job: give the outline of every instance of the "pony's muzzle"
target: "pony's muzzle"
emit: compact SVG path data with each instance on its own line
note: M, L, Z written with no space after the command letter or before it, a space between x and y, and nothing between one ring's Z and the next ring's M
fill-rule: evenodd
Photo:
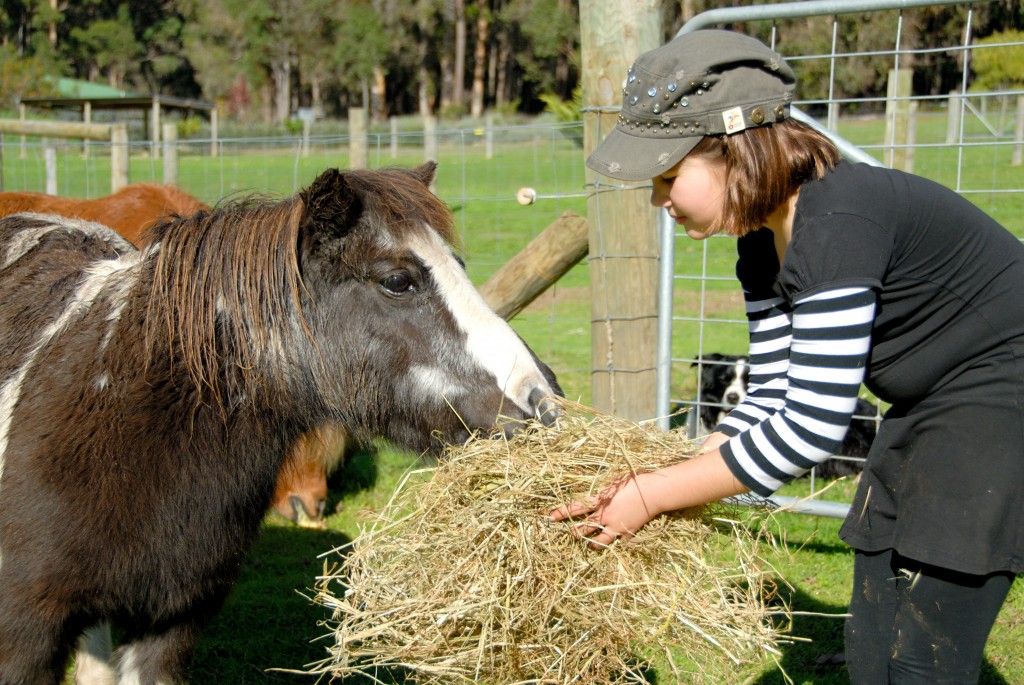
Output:
M541 389L537 388L532 391L529 396L529 401L535 412L535 418L541 422L544 426L551 426L555 424L563 412L561 408L555 400Z

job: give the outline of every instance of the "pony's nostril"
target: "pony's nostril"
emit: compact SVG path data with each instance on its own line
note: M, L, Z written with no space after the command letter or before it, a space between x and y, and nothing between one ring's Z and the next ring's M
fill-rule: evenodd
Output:
M545 399L538 405L537 412L537 417L544 426L554 426L563 413L561 407L556 403L550 399Z
M535 408L535 416L544 426L550 426L554 424L561 415L562 411L558 404L547 394L539 389L534 389L530 394L529 399L531 406Z

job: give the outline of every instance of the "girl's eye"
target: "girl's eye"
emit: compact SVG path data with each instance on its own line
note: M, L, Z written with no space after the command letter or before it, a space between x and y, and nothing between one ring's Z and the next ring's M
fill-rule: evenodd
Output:
M403 295L414 290L414 284L412 278L406 273L394 273L387 276L380 281L380 285L391 294L396 295Z

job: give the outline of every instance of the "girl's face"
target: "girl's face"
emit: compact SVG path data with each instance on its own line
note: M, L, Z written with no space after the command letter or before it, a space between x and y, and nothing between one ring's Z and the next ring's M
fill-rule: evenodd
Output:
M711 234L709 230L721 216L726 195L726 165L724 156L688 155L676 166L654 179L651 200L652 205L665 208L676 223L684 226L688 236L697 240L703 240Z

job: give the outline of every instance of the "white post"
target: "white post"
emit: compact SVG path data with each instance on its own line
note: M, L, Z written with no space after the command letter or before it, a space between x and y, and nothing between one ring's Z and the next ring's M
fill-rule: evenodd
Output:
M947 107L947 121L946 144L951 145L957 142L959 136L962 102L957 89L950 92Z
M349 128L350 132L349 145L349 169L363 169L368 168L368 120L367 109L363 107L349 108Z
M211 143L210 153L211 157L217 157L219 153L218 136L218 111L216 106L210 111Z
M154 159L159 158L160 150L159 151L160 137L160 106L158 96L153 96L152 100L150 129L151 143L151 153Z
M1013 147L1011 166L1022 166L1022 145L1024 145L1024 95L1018 95L1016 101L1015 130L1014 139L1015 143Z
M26 159L26 153L27 137L23 133L21 136L20 156L19 154L20 159ZM27 118L27 108L23 103L19 103L19 118L23 123Z
M178 185L178 147L177 142L178 138L177 125L174 123L164 123L162 131L164 156L163 163L163 183L170 185Z
M485 116L485 159L492 159L493 155L493 139L494 117L493 113L487 113Z
M58 195L57 186L56 155L56 149L47 142L44 148L45 172L45 193L51 195Z
M119 123L111 125L111 193L116 192L129 184L129 157L127 124Z
M435 116L425 116L423 122L424 156L425 161L436 161L437 155L437 121Z
M83 121L87 124L91 123L91 102L86 101L83 106ZM89 151L90 141L87 139L83 139L83 157L87 160L89 157Z
M390 155L391 159L396 159L398 155L398 122L397 117L393 116L389 117L390 129Z

